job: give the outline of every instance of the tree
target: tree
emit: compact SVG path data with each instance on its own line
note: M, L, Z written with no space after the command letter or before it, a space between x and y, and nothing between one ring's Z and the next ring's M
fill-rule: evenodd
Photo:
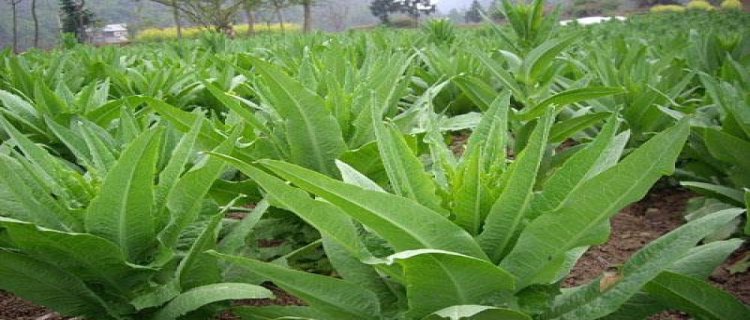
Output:
M173 8L183 13L193 22L207 28L212 28L216 31L230 35L234 34L233 22L235 17L241 6L244 6L245 0L154 0L151 1ZM174 17L179 20L179 14Z
M349 18L351 7L351 3L347 1L340 1L328 1L324 11L325 17L334 31L342 31L345 29L347 21Z
M85 0L60 0L60 6L62 17L62 32L74 34L76 39L80 43L86 42L86 28L94 24L94 14L89 10L85 8Z
M177 0L172 0L172 12L173 18L175 25L178 39L181 40L182 38L182 26L180 17L180 13L177 4Z
M484 11L481 5L478 1L479 0L474 0L470 6L469 10L466 12L465 17L465 22L468 23L478 23L482 21L482 12Z
M12 10L12 33L13 51L17 53L19 51L18 44L18 35L17 12L17 6L24 0L7 0L11 6Z
M34 31L33 46L36 48L40 47L39 46L39 23L37 15L36 6L36 0L32 0L31 5L31 13L34 27Z
M273 10L277 18L280 28L283 34L285 32L284 19L283 15L282 10L288 7L292 4L289 0L267 0L267 2Z
M307 33L311 31L312 29L312 7L314 0L299 0L299 2L303 7L303 32Z
M398 10L398 5L395 1L391 0L373 0L370 5L370 10L372 14L376 17L384 24L390 24L390 14Z
M370 9L372 14L380 19L383 24L390 24L389 15L392 13L398 12L406 14L413 18L417 22L422 14L428 15L436 11L436 6L432 0L375 0L371 2Z
M243 5L245 12L248 26L247 35L251 36L255 35L255 29L256 19L255 12L260 5L262 4L262 0L245 0Z

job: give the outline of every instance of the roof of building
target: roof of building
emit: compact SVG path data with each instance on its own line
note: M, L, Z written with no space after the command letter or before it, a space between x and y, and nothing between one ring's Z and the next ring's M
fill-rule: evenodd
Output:
M127 31L127 24L107 24L102 30L102 31L107 32L126 31Z

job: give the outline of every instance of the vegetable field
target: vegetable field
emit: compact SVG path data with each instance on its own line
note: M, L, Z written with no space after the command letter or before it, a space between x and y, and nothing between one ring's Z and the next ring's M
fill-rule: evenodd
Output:
M590 26L559 26L555 14L544 14L542 0L528 5L504 6L507 23L463 30L444 20L431 20L418 30L376 30L333 34L267 34L240 41L209 33L191 41L151 43L119 48L79 46L47 52L0 52L0 289L63 316L85 319L431 319L648 319L652 317L738 320L750 318L748 287L727 291L710 280L723 271L728 282L748 281L750 181L750 15L728 10L646 14ZM649 236L617 261L602 256L627 242L624 231ZM638 219L677 222L654 232L629 224Z

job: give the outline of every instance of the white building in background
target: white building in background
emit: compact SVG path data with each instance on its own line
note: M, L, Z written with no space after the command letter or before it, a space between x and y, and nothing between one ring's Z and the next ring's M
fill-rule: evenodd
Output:
M604 22L609 21L613 19L620 21L626 21L628 18L621 16L607 17L597 16L592 17L588 17L580 18L572 20L563 20L559 22L560 25L565 26L572 23L576 23L583 26L597 24Z
M129 33L127 28L127 24L109 24L96 31L95 30L93 38L95 44L120 44L129 42Z

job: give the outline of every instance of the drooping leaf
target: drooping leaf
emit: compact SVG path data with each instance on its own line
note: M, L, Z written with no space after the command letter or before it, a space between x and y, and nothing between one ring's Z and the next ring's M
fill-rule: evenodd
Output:
M552 319L596 319L611 313L615 311L650 281L660 275L675 261L686 254L692 247L704 237L710 234L716 228L730 221L740 214L741 210L727 209L691 222L655 240L640 250L607 282L600 278L588 285L582 291L591 291L598 288L596 295L590 295L584 299L561 299L548 317Z
M40 305L46 306L62 314L71 316L86 315L103 319L118 319L108 308L105 302L91 290L78 278L57 268L53 265L36 260L21 254L0 249L0 289L7 290L25 299Z
M127 292L154 271L147 268L135 266L126 262L124 254L114 243L99 237L82 233L69 233L41 228L26 222L0 217L0 224L7 232L15 247L30 257L54 265L59 269L69 273L84 281L104 284L122 293Z
M485 260L445 251L424 249L418 250L403 251L387 257L383 263L390 264L397 263L402 266L405 278L409 306L408 317L418 319L445 308L456 305L478 304L490 295L514 289L513 277L502 269Z
M719 319L723 320L740 319L750 314L750 309L734 296L703 281L691 277L668 271L664 271L646 285L645 290L653 297L665 305L684 311L697 318L708 319Z
M522 233L516 245L500 264L505 269L517 276L520 288L527 286L529 280L549 263L572 248L592 244L592 231L596 230L621 208L643 197L660 176L673 172L675 161L687 137L689 130L688 121L681 121L678 125L658 134L632 153L621 162L613 167L588 180L568 197L568 202L577 204L573 206L564 206L554 212L542 216L531 222ZM597 242L607 238L596 236Z
M269 290L259 286L241 283L219 283L198 287L181 294L171 301L150 318L154 320L170 320L179 318L179 317L206 305L221 301L230 300L253 299L260 299L273 298L273 293Z
M522 111L517 114L518 119L523 120L530 120L541 116L547 111L547 107L552 106L558 109L567 105L570 104L592 99L614 95L621 94L625 92L623 88L603 87L587 87L581 88L573 89L558 93L540 102L532 107L523 109Z
M531 317L522 313L511 309L488 306L476 305L456 305L440 310L426 317L422 318L422 320L439 320L443 319L456 320L468 319L477 320L490 320L494 319L515 320L531 320Z
M289 269L282 266L241 257L232 256L211 252L217 257L238 265L252 272L272 281L281 288L304 301L309 305L333 320L342 319L376 319L379 312L378 300L374 293L364 290L359 286L340 279Z
M442 215L405 198L376 191L367 190L332 179L323 175L291 164L270 160L264 160L260 162L275 173L305 190L319 196L342 209L346 213L366 226L385 239L398 251L424 248L445 250L480 258L486 257L479 247L467 232L454 224Z

